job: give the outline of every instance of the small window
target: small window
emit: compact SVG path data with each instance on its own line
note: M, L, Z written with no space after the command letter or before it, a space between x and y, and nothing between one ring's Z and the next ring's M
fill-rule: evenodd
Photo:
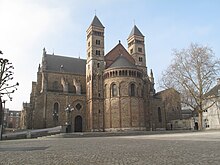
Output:
M100 55L100 50L96 50L96 55Z
M118 96L117 95L117 88L116 84L113 84L112 87L111 92L112 90L112 97Z
M130 54L133 54L133 49L131 49L130 52Z
M162 108L158 107L158 120L161 124L162 121L162 118L161 109Z
M90 47L90 42L88 42L88 47Z
M53 90L58 90L59 86L59 85L58 81L54 81L53 84Z
M53 119L54 121L58 121L59 108L59 104L57 102L54 104L53 115Z
M88 52L88 57L90 57L90 52Z
M130 96L135 96L135 84L131 84L130 87Z
M76 106L76 109L79 110L82 108L81 104L79 102Z
M96 45L100 45L100 40L96 40Z
M138 52L142 52L142 48L139 47L138 50Z
M97 63L97 68L101 67L100 66L100 63Z
M142 62L143 60L143 58L141 57L139 57L139 62Z

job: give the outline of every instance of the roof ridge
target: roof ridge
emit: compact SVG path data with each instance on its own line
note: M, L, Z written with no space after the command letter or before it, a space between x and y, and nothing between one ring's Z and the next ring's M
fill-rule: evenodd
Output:
M46 56L51 56L56 57L54 56L62 58L68 58L80 60L85 60L86 62L86 59L78 58L77 57L65 56L52 54L46 54Z

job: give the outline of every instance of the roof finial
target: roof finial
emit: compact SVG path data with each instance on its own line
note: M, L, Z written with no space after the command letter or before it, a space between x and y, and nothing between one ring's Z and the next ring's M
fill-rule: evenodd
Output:
M44 46L43 51L43 55L46 55L46 50Z
M121 43L120 39L119 41L119 45Z

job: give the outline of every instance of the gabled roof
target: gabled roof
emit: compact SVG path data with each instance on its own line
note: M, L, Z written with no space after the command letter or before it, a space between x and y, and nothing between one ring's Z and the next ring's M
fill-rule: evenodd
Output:
M135 24L128 38L134 35L140 36L144 37L144 36L137 27Z
M220 83L217 84L217 85L213 87L210 91L205 94L207 96L218 96L220 93L219 94L220 87Z
M94 26L104 28L104 27L96 15L94 16L96 17L94 17L92 22L90 26Z
M106 68L107 68L112 65L119 56L124 55L122 56L128 60L128 61L134 65L135 65L135 62L133 58L127 51L119 41L119 44L118 44L109 52L105 55Z
M86 60L77 58L67 57L62 56L54 55L45 54L44 59L46 62L46 70L49 71L64 72L68 72L72 73L85 75L86 73Z
M119 55L117 59L116 57L116 60L111 64L109 68L116 68L120 67L121 68L126 67L127 69L127 67L131 68L135 68L137 67L126 58L122 55L120 55L120 57Z

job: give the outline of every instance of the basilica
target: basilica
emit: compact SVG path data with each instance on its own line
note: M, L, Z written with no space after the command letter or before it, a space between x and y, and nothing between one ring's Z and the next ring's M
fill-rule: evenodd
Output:
M106 42L104 37L105 29L98 17L95 15L92 21L86 32L87 38L86 48L87 54L85 59L64 56L47 53L46 48L43 49L42 60L37 72L37 81L32 83L32 89L29 103L24 103L22 112L24 117L23 127L29 129L48 128L58 126L63 126L67 128L69 132L102 131L151 130L162 130L169 129L169 121L181 118L181 109L179 93L172 89L168 89L156 93L154 86L154 78L152 70L148 71L146 63L145 42L144 36L135 24L127 39L127 49L120 42L106 54L104 44Z

